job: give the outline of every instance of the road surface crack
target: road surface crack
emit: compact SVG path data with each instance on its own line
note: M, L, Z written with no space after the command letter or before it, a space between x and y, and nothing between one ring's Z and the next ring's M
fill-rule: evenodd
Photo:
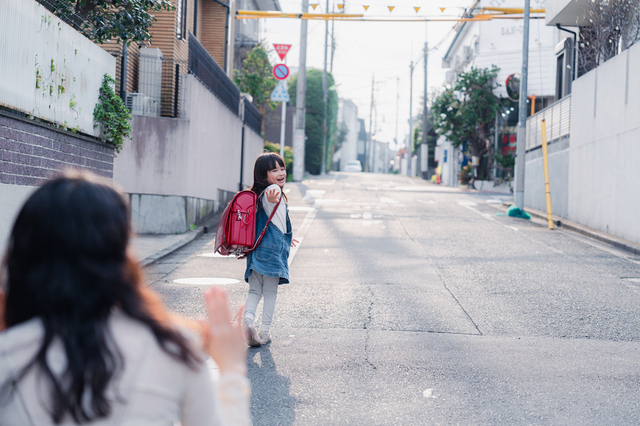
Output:
M369 359L369 346L370 336L370 327L372 322L373 302L374 295L373 290L371 286L367 286L370 294L370 302L368 308L366 320L363 326L363 329L366 330L365 336L364 355L365 362L373 369L376 370L377 368Z

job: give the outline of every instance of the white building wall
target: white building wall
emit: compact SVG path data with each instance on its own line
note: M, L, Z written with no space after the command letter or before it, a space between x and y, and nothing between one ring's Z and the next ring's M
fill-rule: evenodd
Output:
M339 124L344 123L347 128L347 133L344 141L339 151L336 152L334 156L334 161L340 160L340 171L344 171L347 162L357 160L358 150L358 139L359 127L360 127L357 115L357 107L351 100L340 100L338 119Z
M522 20L493 20L482 22L467 22L461 34L449 54L451 70L457 73L475 68L490 68L493 64L500 68L497 81L501 86L495 92L497 96L507 97L505 82L508 76L515 73L521 73L522 63L522 48L523 26ZM543 19L531 20L530 28L528 96L553 96L555 92L555 60L554 47L566 35L561 35L558 29L551 27L545 27ZM481 1L478 7L517 7L522 8L522 2L515 0L492 0ZM464 56L463 47L470 47L472 54L469 63L463 63ZM532 7L544 7L544 1L538 3L532 2Z

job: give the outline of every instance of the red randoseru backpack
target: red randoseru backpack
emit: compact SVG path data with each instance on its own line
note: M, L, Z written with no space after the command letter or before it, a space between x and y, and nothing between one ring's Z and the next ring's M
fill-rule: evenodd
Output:
M215 244L215 251L224 256L233 255L240 259L245 257L257 247L260 243L274 214L279 206L282 196L281 196L273 210L265 226L256 241L255 234L258 198L254 192L250 190L244 190L237 193L225 209L222 215L217 228Z

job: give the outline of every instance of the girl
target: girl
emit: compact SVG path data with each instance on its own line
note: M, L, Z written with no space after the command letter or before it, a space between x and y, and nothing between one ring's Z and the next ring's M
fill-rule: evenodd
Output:
M247 342L250 346L255 347L271 342L270 326L275 308L278 286L289 282L288 258L290 247L294 247L297 241L292 239L292 230L286 202L287 198L282 191L287 175L284 161L281 156L275 153L264 153L257 158L254 167L254 182L251 189L258 197L258 211L257 232L261 232L272 212L277 207L276 211L259 246L248 255L245 279L250 287L245 306L244 324ZM255 312L261 297L264 297L261 327L259 334L254 324Z
M159 297L143 284L141 268L129 250L130 231L129 212L123 195L91 174L68 171L47 182L28 199L15 221L0 274L4 290L0 292L0 425L129 425L172 424L179 419L183 426L218 425L250 425L250 385L246 375L246 347L240 323L232 326L225 291L213 288L205 295L209 321L202 326L206 351L220 367L220 378L216 386L213 382L200 345L184 330L183 323L164 308Z

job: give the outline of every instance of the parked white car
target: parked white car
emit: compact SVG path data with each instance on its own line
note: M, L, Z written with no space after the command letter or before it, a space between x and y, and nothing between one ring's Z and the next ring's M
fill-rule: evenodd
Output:
M360 161L356 160L352 161L348 161L345 166L345 171L348 172L362 172L362 167Z

